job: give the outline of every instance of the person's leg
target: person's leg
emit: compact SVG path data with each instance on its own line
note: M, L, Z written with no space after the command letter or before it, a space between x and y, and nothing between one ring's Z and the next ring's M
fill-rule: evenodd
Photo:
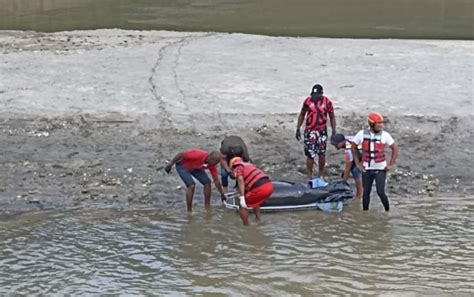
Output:
M254 212L256 220L256 221L260 221L261 217L260 206L254 208Z
M221 177L221 184L225 193L229 192L228 191L228 177L227 173L222 165L221 165L220 169Z
M363 192L363 189L362 178L360 177L361 178L354 179L356 187L356 200L358 200L360 202L362 199L364 190Z
M389 211L390 210L389 201L387 196L385 193L386 173L386 171L382 170L378 171L375 176L376 187L377 193L384 207L385 211Z
M307 158L306 163L307 175L307 179L310 180L312 179L313 174L313 170L314 160L312 158L308 157Z
M372 171L368 170L364 173L362 173L363 193L363 210L365 211L369 209L370 199L370 195L372 186L374 179L374 175Z
M244 225L249 225L248 218L248 210L246 208L240 207L239 211L240 215L241 218Z
M208 209L210 208L211 190L211 184L209 183L205 185L204 185L203 189L204 199L204 204L206 209Z
M272 195L273 191L273 186L271 182L268 182L258 187L253 189L245 195L246 202L249 207L253 208L256 220L259 221L261 217L260 206L267 201L270 196Z
M192 206L193 198L195 187L195 185L191 185L193 186L189 186L186 190L186 202L187 210L188 212L192 212Z
M187 188L186 191L186 201L187 211L190 212L192 211L192 205L194 192L195 188L195 184L194 182L190 171L183 167L182 167L180 163L176 164L176 170L178 173L180 177L185 184Z
M315 135L316 131L306 130L304 133L304 151L306 158L307 156L306 163L307 180L312 180L313 176L313 173L314 159L316 155L315 148L315 140L316 142Z
M211 192L211 181L209 177L205 171L201 169L197 170L193 170L191 173L203 186L204 204L206 209L210 208Z
M318 131L316 134L316 152L318 156L318 161L319 177L322 178L324 177L326 161L325 154L326 154L327 140L327 131L325 128L324 130Z
M362 175L359 169L354 165L353 165L351 169L351 172L353 176L355 182L356 188L356 200L360 200L359 201L362 199L363 191L362 179Z
M318 161L319 177L322 178L324 177L324 173L325 167L326 159L324 154L322 154L318 156Z

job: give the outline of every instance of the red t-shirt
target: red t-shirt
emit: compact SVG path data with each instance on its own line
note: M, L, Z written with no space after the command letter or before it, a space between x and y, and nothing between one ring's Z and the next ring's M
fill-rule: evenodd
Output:
M314 103L309 96L303 103L301 111L306 114L306 130L314 130L318 131L326 129L327 124L327 118L328 114L334 112L333 104L327 97L323 96L322 99L318 100Z
M191 171L193 170L202 169L208 169L210 172L212 177L217 177L218 175L217 170L215 166L209 166L206 162L207 156L208 158L208 153L204 151L200 150L190 150L183 152L182 159L180 163L183 167Z

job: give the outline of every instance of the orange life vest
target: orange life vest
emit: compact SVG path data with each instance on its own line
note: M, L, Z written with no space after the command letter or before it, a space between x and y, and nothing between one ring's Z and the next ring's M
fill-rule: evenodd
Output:
M385 155L385 144L381 142L382 138L382 131L378 133L372 138L369 129L365 128L363 134L363 139L362 146L363 156L362 160L369 163L372 161L378 163L382 162L386 160ZM371 150L371 143L374 143L373 150Z
M255 185L258 181L269 177L264 172L259 169L254 165L249 163L245 163L243 164L242 175L244 180L245 186L246 191L249 191L253 189Z

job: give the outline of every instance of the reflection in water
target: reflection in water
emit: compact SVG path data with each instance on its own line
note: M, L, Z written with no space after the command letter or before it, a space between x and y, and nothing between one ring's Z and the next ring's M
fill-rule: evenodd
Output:
M2 220L0 226L0 293L41 294L115 293L140 294L180 294L219 293L233 295L266 293L270 295L359 294L377 294L381 292L404 294L474 293L472 271L474 230L472 230L474 205L472 198L420 199L394 201L394 210L386 215L380 206L364 214L357 205L351 205L339 214L314 211L294 213L265 214L261 224L243 227L237 214L216 206L210 213L198 208L190 219L182 210L106 210L35 213L20 215Z
M186 0L180 1L160 0L0 0L0 29L9 30L61 31L82 29L113 28L151 30L203 31L252 33L273 35L337 37L403 38L473 39L473 0L393 0L389 1L373 0L296 0L289 2L285 0Z

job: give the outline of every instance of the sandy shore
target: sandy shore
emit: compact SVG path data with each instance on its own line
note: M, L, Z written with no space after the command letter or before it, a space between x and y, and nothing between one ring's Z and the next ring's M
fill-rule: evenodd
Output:
M295 121L302 102L315 82L323 84L327 95L335 104L339 132L354 133L364 126L364 117L369 111L378 110L388 118L387 128L402 148L397 170L389 176L388 192L397 199L408 199L418 195L472 195L472 156L473 41L365 40L307 38L281 38L236 34L186 33L151 31L98 30L47 34L28 32L0 32L0 165L0 209L4 212L43 208L94 205L156 205L160 207L183 206L184 190L177 175L166 175L161 168L178 151L190 148L216 149L225 134L239 134L247 141L254 160L276 179L304 180L304 158L301 144L294 139ZM331 178L336 178L342 167L342 153L329 148L328 167Z

